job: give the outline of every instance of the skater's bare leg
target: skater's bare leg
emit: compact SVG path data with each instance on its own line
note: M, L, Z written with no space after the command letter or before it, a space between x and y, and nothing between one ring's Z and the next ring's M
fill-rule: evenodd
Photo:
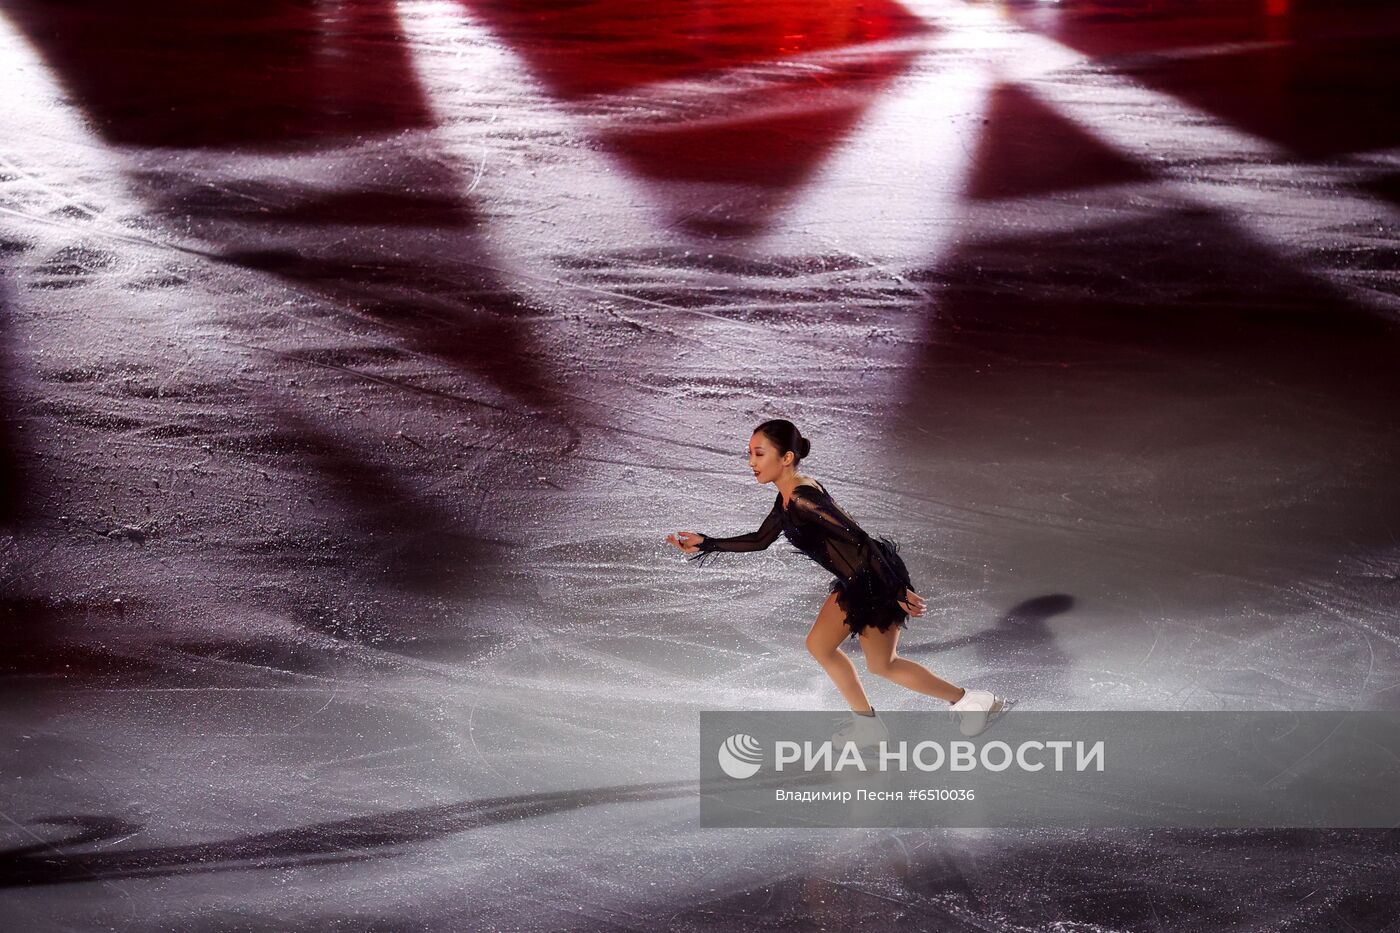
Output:
M878 629L868 628L861 634L860 639L868 670L873 674L883 677L917 692L936 697L949 703L955 703L965 694L964 690L942 679L918 663L897 655L897 645L901 629L892 626L889 631L882 633Z
M861 684L855 667L847 655L840 650L840 645L851 633L844 620L846 615L837 602L834 593L828 596L806 638L806 647L836 685L852 709L857 712L869 713L872 707Z

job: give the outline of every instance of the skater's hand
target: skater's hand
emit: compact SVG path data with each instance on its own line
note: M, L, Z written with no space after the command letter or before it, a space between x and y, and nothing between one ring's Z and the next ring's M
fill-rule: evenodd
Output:
M901 607L912 616L918 617L924 613L926 606L925 600L911 589L906 589L906 599L900 601Z
M666 541L676 546L686 553L696 553L699 549L699 542L704 539L703 535L694 532L682 531L668 536Z

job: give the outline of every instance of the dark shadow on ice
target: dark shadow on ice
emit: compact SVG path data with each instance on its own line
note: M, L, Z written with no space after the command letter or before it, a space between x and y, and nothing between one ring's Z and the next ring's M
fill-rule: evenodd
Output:
M1001 929L1008 925L1038 927L1049 917L1086 928L1220 930L1297 925L1376 930L1388 927L1394 872L1393 832L1368 830L1254 829L1188 830L994 830L978 836L893 828L845 831L849 847L836 863L815 863L810 871L766 873L757 868L715 881L723 890L713 895L657 894L673 928L750 929L759 913L783 928L868 928L873 910L885 925L891 900L923 929ZM693 797L700 789L693 780L491 798L245 835L211 843L69 853L71 847L121 839L142 828L120 818L80 815L39 818L28 825L74 826L70 838L0 851L0 888L22 888L135 878L181 877L229 871L262 871L393 858L409 846L480 828L608 804ZM969 844L977 847L975 867L959 856ZM784 787L800 782L778 775Z
M1221 0L1206 4L1190 0L1121 0L1112 3L1099 0L1069 0L1050 6L1039 0L1007 0L1005 7L1019 26L1048 36L1087 55L1113 60L1117 57L1283 39L1304 8L1359 6L1352 0L1287 0L1281 5L1288 11L1283 15L1266 15L1267 0Z
M907 655L932 653L972 647L980 660L1002 664L1013 663L1020 659L1032 658L1040 665L1051 667L1068 667L1071 659L1056 647L1056 639L1048 624L1049 620L1070 611L1075 605L1074 597L1064 594L1049 594L1023 601L1001 616L994 627L967 635L936 642L922 642L899 647L899 653Z
M134 834L142 829L141 825L113 817L77 815L73 816L39 816L28 821L31 825L64 826L74 827L73 833L61 840L42 842L6 850L4 856L11 858L24 858L49 852L56 848L77 846L114 839Z
M469 373L546 416L567 424L573 399L559 391L559 379L542 358L531 327L533 319L552 313L539 307L516 287L478 230L478 215L463 193L469 184L432 145L394 163L389 175L379 159L351 160L354 182L339 184L334 172L318 179L240 180L218 185L198 184L160 172L137 173L134 177L156 212L170 223L189 227L192 237L208 245L198 252L212 260L261 273L308 295L329 300L336 318L382 353L417 354Z
M143 688L184 690L214 686L231 686L234 682L225 669L213 674L207 669L194 669L180 657L152 649L149 644L108 637L105 644L73 633L93 630L121 631L131 618L141 618L150 608L129 597L121 605L53 593L51 589L42 596L28 595L41 587L22 578L18 584L6 583L10 591L0 598L0 698L30 697L48 691Z
M1400 205L1400 172L1386 172L1358 186L1359 190L1366 194L1381 197L1392 203ZM1377 248L1370 250L1358 249L1358 259L1366 261L1367 266L1382 272L1392 272L1400 271L1400 255L1386 244L1380 244Z
M454 514L438 507L399 476L400 467L391 460L379 463L349 443L286 409L274 413L284 431L304 444L309 464L323 487L338 505L339 519L350 532L335 528L335 547L341 553L336 561L342 573L363 577L358 583L374 589L380 586L415 593L451 592L463 583L464 575L491 577L500 575L509 563L501 554L510 549L507 542L480 539L473 531L470 514Z
M1158 595L1191 596L1198 567L1217 582L1267 569L1292 581L1298 571L1334 562L1338 554L1392 546L1400 532L1400 487L1393 481L1400 459L1400 326L1325 283L1298 260L1286 261L1207 212L1183 212L1153 221L990 242L964 248L938 268L915 274L934 291L925 356L908 384L902 416L931 439L928 454L943 461L939 478L968 508L999 517L1001 533L976 557L991 564L1032 560L1054 575L1074 564L1077 586L1093 578L1078 571L1121 558L1148 561L1140 581ZM1022 485L1007 498L1007 477Z
M468 202L451 194L356 187L320 189L310 186L294 186L250 179L235 179L224 184L181 191L178 198L157 206L157 210L175 219L184 216L225 221L246 221L274 230L290 225L316 229L329 226L414 227L449 229L474 229L480 221ZM159 173L140 176L154 184L160 181ZM417 178L406 183L418 184Z
M383 445L362 445L284 404L261 407L269 427L251 435L226 438L224 446L245 456L251 453L293 475L303 477L295 489L275 492L296 497L309 519L293 529L260 526L230 543L255 563L265 561L269 572L286 575L285 590L266 594L270 610L287 614L304 627L343 641L373 646L377 650L458 662L477 656L500 639L473 622L474 607L520 603L519 568L511 562L519 547L514 542L481 536L476 529L477 504L470 495L438 495L414 482L426 474L402 463L396 451ZM175 647L200 657L251 664L270 649L266 646L195 642ZM274 651L260 667L303 672L315 664L314 653ZM412 450L415 463L430 454ZM451 473L450 465L437 464L438 471Z
M18 419L20 404L17 366L12 353L14 307L6 268L0 267L0 528L16 528L32 518L36 494L23 463L29 459L27 442ZM0 261L27 248L23 243L0 240ZM4 588L9 570L0 564L0 588Z
M1101 60L1099 67L1114 67L1135 81L1172 95L1246 133L1273 141L1311 159L1394 146L1400 141L1400 123L1390 117L1400 88L1400 22L1388 4L1357 0L1295 0L1273 3L1274 15L1268 15L1262 0L1203 3L1176 0L1169 2L1014 4L1020 23Z
M212 147L234 151L311 151L346 138L433 128L434 121L394 4L380 1L322 4L282 0L219 1L192 5L171 0L147 0L116 6L84 0L61 4L22 1L8 6L5 13L39 50L55 74L108 140L130 146ZM402 261L402 242L435 231L470 232L478 220L462 194L469 183L433 151L400 160L387 169L370 157L346 170L355 180L336 188L333 170L321 174L314 187L293 179L285 185L244 180L186 185L179 170L132 171L146 198L176 223L201 222L191 233L209 245L209 254L316 289L344 306L352 306L408 340L413 349L477 372L529 405L562 405L549 371L539 365L523 319L540 312L490 270L480 250L460 240L441 244L438 263ZM356 247L353 237L334 242L334 254L315 255L329 228L357 228L372 245Z
M282 0L217 0L195 4L172 0L139 0L118 4L81 0L63 3L17 0L6 5L5 14L24 33L90 120L91 127L113 143L136 146L291 148L324 139L432 126L435 121L419 84L394 3L379 1L324 4Z
M410 350L429 356L474 374L531 407L568 407L569 400L557 391L558 381L543 365L529 332L528 319L537 313L524 298L473 263L469 256L459 256L451 267L396 260L371 254L360 257L314 257L292 248L227 251L221 258L241 266L272 274L354 309L403 341Z
M603 142L633 174L656 185L673 223L692 234L719 238L744 237L760 233L789 205L836 147L854 130L877 97L915 57L908 53L883 60L884 72L871 75L864 69L849 78L830 74L828 86L796 92L802 105L774 108L770 90L763 100L728 100L724 117L627 128L606 133ZM695 184L705 185L710 197L696 199Z
M968 184L968 195L976 200L1035 196L1061 191L1148 180L1150 173L1121 153L1102 142L1017 85L1001 85L990 96L977 152L971 162L972 176Z
M345 663L338 655L324 647L285 642L269 638L238 641L192 640L171 643L168 647L179 656L246 666L260 672L285 672L294 674L345 675Z
M435 840L466 831L615 803L693 799L710 785L693 779L495 797L441 806L418 808L241 836L212 843L65 854L64 848L128 834L132 828L117 818L85 815L40 818L30 822L79 826L78 839L59 840L40 847L32 845L0 851L0 888L72 883L127 878L203 874L220 871L255 870L322 864L327 858L357 860L397 856L399 847ZM757 777L752 783L786 787L826 781L829 776L819 771L802 777L780 774ZM727 787L732 779L725 777L712 783L715 788Z

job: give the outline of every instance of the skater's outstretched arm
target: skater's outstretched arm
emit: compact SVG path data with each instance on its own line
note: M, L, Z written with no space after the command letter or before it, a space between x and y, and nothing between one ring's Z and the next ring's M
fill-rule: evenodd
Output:
M776 540L781 530L781 517L777 501L757 531L731 537L713 537L692 532L679 532L668 537L667 541L677 546L690 555L690 560L697 561L703 566L718 552L746 552L766 549Z
M916 616L922 614L924 606L923 600L885 558L884 552L874 544L870 536L850 519L827 494L800 485L794 489L788 508L800 519L815 524L827 539L829 545L855 573L869 568L889 591L905 595L898 600L905 610Z

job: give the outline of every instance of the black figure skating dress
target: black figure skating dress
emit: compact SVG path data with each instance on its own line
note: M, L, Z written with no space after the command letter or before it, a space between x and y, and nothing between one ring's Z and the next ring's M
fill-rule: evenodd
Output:
M835 575L830 588L844 612L853 638L869 626L886 633L893 626L907 629L907 613L898 603L913 586L895 541L885 537L873 538L862 530L825 490L805 483L794 488L786 509L779 492L772 509L756 532L725 538L705 536L690 559L704 564L717 553L757 551L770 547L780 532L801 552Z

